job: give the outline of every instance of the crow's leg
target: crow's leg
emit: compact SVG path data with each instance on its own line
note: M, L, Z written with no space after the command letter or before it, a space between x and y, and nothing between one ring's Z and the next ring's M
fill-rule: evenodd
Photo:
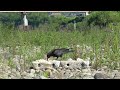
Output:
M64 55L60 55L62 61L62 56Z
M48 59L51 57L47 57L47 62L48 60Z
M48 62L48 57L47 60Z

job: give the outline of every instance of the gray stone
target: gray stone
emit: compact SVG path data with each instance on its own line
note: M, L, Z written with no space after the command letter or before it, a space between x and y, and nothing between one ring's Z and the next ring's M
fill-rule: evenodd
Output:
M90 64L90 61L89 60L91 59L87 58L86 60L80 59L82 58L77 58L77 60L80 64L81 63L82 68L88 68Z
M104 79L104 75L100 73L96 73L94 76L94 79Z
M120 72L116 72L113 78L114 79L120 79Z
M78 68L81 69L81 62L72 60L70 61L61 61L61 67L66 68L73 69L76 68L74 69Z
M60 61L54 60L52 61L51 62L53 66L53 68L58 68L60 65Z
M31 68L30 73L34 73L33 74L36 72L34 71L36 70L32 69Z
M83 74L84 73L91 73L91 69L89 68L87 69L83 69L81 70Z
M52 68L52 63L47 61L43 59L39 59L41 60L37 60L32 62L33 66L35 69L39 69Z
M96 73L94 76L94 79L110 79L110 77L105 74L100 73Z

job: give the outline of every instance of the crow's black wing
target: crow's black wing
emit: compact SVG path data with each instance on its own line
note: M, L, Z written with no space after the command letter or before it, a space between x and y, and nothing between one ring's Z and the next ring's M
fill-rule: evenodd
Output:
M54 55L58 56L59 58L62 54L63 56L63 51L58 49L59 50L55 50L54 53Z

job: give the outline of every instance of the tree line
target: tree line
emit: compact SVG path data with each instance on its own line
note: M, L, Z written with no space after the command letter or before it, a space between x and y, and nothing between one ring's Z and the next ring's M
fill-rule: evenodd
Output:
M116 24L120 22L120 11L92 11L89 16L83 17L76 16L72 17L67 17L64 15L65 13L59 16L53 17L55 16L49 16L49 13L47 12L30 12L27 14L28 22L29 20L29 25L30 25L37 28L42 28L46 26L47 26L51 29L49 30L58 30L62 27L63 28L65 28L69 30L73 30L74 19L76 21L77 25L77 30L81 30L86 28L90 28L96 26L100 27L101 28L107 27L108 25L112 23L114 25L118 25ZM20 13L16 12L1 12L0 15L0 24L7 26L15 27L19 25L23 24L23 20Z

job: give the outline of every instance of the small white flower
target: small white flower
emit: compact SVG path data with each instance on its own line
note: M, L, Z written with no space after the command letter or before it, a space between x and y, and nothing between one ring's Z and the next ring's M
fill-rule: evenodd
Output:
M80 45L75 46L78 47L80 47Z

